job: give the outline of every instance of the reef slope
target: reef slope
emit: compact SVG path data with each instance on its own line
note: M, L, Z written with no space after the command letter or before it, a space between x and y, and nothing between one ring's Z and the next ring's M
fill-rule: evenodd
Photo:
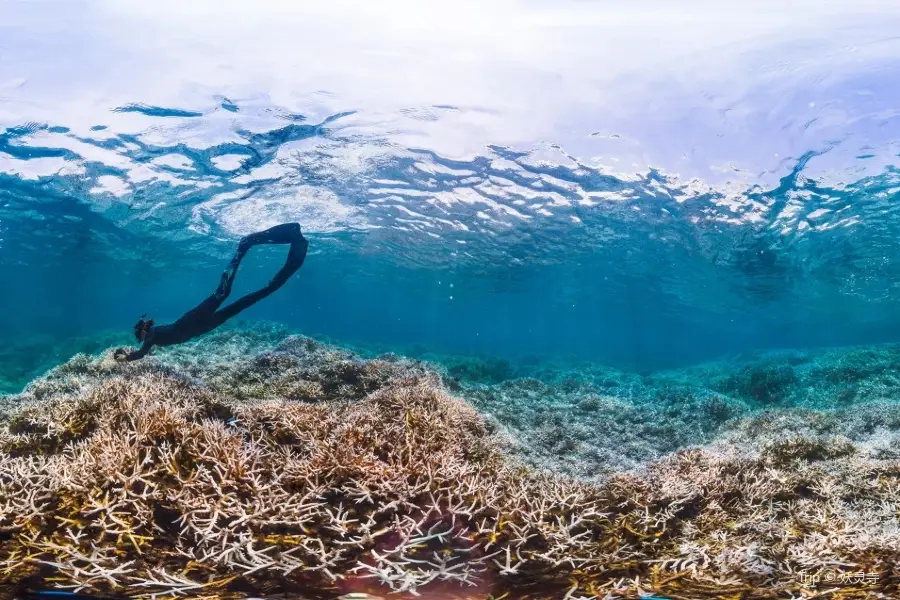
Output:
M431 598L626 598L654 594L672 598L802 598L830 590L833 598L900 598L900 465L897 440L900 416L886 393L872 402L818 409L771 406L717 385L721 378L673 373L641 378L604 372L602 377L528 379L486 384L451 376L446 368L394 356L364 359L346 350L269 327L225 330L134 364L115 363L110 354L78 355L29 384L21 394L3 397L0 409L0 583L11 593L39 581L68 589L223 598L296 593L308 598L332 598L353 591ZM616 467L614 447L626 458Z

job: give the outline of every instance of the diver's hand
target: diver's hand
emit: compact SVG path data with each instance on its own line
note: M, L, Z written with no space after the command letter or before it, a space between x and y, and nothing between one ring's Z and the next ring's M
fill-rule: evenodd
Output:
M127 357L128 355L127 351L123 348L119 348L114 351L113 357L116 361L123 362L127 361Z

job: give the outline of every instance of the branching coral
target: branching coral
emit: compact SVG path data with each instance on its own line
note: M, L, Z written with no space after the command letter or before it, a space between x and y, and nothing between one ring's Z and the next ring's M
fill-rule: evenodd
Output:
M0 583L10 586L40 578L67 589L210 598L297 592L311 598L331 598L354 591L432 598L631 598L652 593L672 598L802 598L830 590L833 598L898 598L900 463L874 455L847 437L772 439L750 449L727 439L714 448L681 450L636 473L615 475L602 482L577 481L519 466L499 451L496 437L476 410L444 389L441 378L417 363L393 359L364 361L299 337L274 348L224 361L180 360L177 355L127 365L79 356L30 386L0 418ZM283 391L293 378L319 383L319 402L301 401ZM232 393L234 385L258 371L259 394ZM577 410L598 410L610 401L599 397Z

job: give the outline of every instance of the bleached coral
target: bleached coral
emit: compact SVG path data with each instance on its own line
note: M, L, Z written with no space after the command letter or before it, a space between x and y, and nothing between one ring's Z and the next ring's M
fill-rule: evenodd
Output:
M798 598L833 590L832 598L890 598L898 596L900 461L883 457L884 441L870 442L861 423L873 424L881 439L892 430L887 411L879 409L849 426L834 415L811 419L785 413L760 413L735 422L707 448L684 448L632 471L590 483L522 466L500 450L512 447L501 429L445 388L445 379L421 363L393 357L370 360L297 336L273 346L223 334L207 346L178 348L137 363L122 365L109 357L78 356L33 383L0 412L0 583L9 586L40 577L71 589L221 598L293 592L332 597L347 591L482 598L625 598L653 594L676 598ZM572 411L618 410L622 401L588 396ZM315 398L292 393L291 381L317 383Z

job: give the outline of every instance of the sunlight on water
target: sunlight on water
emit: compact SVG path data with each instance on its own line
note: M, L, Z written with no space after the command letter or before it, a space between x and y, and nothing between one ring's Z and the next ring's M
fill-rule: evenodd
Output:
M891 87L898 73L897 42L890 32L898 16L880 4L781 7L776 3L725 9L703 1L677 12L660 4L642 9L573 3L507 2L422 7L402 2L366 9L348 1L247 11L239 5L164 3L6 3L1 26L6 52L0 63L0 164L4 269L62 266L73 250L103 265L132 258L161 271L172 282L187 268L215 270L239 235L294 219L312 236L321 269L309 268L317 286L351 298L357 288L379 289L398 277L410 283L403 298L375 295L362 304L344 299L347 317L271 312L267 315L343 336L362 310L393 312L397 302L432 308L414 315L403 340L423 324L460 320L461 302L495 315L513 312L504 327L473 314L457 335L442 334L440 344L508 350L514 346L555 344L553 336L510 325L539 317L569 338L559 343L580 355L620 345L607 356L649 361L673 355L673 339L707 337L707 348L823 343L895 330L897 216L891 201L900 183L893 165L899 137ZM137 304L152 292L130 278L122 302ZM633 328L647 330L639 346L612 341ZM854 320L854 328L827 327L837 315ZM41 285L56 295L59 279L50 275ZM101 304L103 295L84 289L85 298ZM437 284L454 278L454 294Z

